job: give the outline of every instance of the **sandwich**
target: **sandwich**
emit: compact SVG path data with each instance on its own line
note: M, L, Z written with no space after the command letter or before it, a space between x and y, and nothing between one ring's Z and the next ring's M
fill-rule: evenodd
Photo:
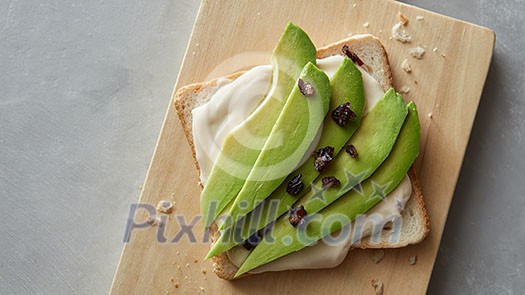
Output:
M348 251L355 248L372 249L398 248L421 242L429 232L429 221L415 170L412 166L419 152L420 130L416 104L408 103L393 88L393 81L386 51L380 41L372 35L356 35L317 49L306 33L296 25L289 23L272 53L271 63L209 81L180 87L175 94L175 106L193 155L202 190L200 203L204 226L212 235L212 246L206 257L213 260L215 273L221 278L228 280L260 272L335 267L343 261Z

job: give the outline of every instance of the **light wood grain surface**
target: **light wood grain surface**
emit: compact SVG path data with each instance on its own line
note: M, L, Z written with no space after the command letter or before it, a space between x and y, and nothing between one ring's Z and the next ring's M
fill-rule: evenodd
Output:
M420 155L416 165L431 220L431 232L423 243L402 249L386 250L385 258L377 265L371 259L372 250L353 250L341 266L325 270L267 273L229 282L218 279L211 271L211 262L202 260L210 245L202 242L203 231L200 221L193 227L198 243L190 243L186 235L179 243L169 243L180 230L180 221L176 216L183 215L187 224L199 213L199 195L198 176L173 104L169 106L165 120L140 198L140 202L155 205L161 200L175 200L174 214L169 215L166 227L153 226L133 231L130 242L126 244L115 276L111 292L115 294L159 294L183 292L217 294L241 293L260 294L273 293L282 294L295 293L299 289L302 294L331 293L373 294L371 279L381 279L387 294L423 294L427 286L438 249L441 236L491 58L495 36L490 30L392 1L375 0L357 1L212 1L202 3L175 88L221 76L255 65L268 63L271 51L287 22L292 21L304 29L318 47L345 37L349 34L370 33L380 38L388 51L396 87L409 86L411 91L403 96L408 100L414 100L418 106L422 128L422 142ZM405 30L412 36L412 42L403 44L389 38L392 26L399 21L400 11L410 20ZM426 52L421 60L410 56L409 49L417 46L425 48ZM149 213L140 209L135 217L137 222L146 220ZM402 70L401 64L407 58L412 68L411 74ZM166 243L158 243L157 234L159 230L165 230ZM409 265L409 258L416 254L418 258L416 265ZM416 20L416 16L423 16L423 20Z

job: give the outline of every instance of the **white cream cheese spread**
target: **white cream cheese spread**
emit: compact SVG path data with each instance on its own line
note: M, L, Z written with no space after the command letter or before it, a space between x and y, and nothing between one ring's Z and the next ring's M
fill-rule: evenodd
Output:
M272 75L272 67L268 65L254 67L232 81L225 79L219 80L217 87L211 98L207 103L196 108L192 111L193 121L192 125L196 156L200 167L200 178L203 186L219 154L224 139L235 127L240 125L260 104L266 94L270 91ZM335 267L343 261L352 245L358 242L360 237L366 237L379 232L386 223L400 220L401 213L412 193L412 188L409 177L405 176L400 185L383 200L352 224L343 228L341 232L346 234L335 243L328 243L322 240L315 245L285 256L249 272L252 273L297 269L311 269ZM373 107L383 96L384 92L380 84L362 68L358 67L362 74L366 101L365 108L365 113ZM321 69L331 78L335 73L343 61L343 56L338 55L317 60L317 66ZM227 252L230 259L238 267L250 253L241 246L237 246Z

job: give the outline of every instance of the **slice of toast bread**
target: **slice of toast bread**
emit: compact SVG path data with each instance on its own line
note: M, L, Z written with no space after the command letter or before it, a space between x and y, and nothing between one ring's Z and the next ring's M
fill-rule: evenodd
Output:
M391 229L386 228L379 234L379 240L374 242L368 238L363 238L359 244L352 245L356 248L371 248L375 249L384 248L397 248L418 243L424 239L430 230L429 221L423 198L415 170L411 168L408 174L411 180L413 192L402 214L402 224L398 241L390 242ZM373 36L368 34L353 36L328 45L317 50L317 59L341 54L342 45L345 45L363 61L365 70L379 82L385 91L393 86L393 80L387 54L381 42ZM196 156L192 133L192 110L208 101L217 89L219 78L206 82L193 84L182 87L176 91L173 98L183 129L191 149L197 171L200 176L200 168ZM213 257L213 270L221 279L232 280L238 268L231 262L226 253ZM210 229L213 243L219 235L215 223ZM238 72L223 78L234 80L244 72Z

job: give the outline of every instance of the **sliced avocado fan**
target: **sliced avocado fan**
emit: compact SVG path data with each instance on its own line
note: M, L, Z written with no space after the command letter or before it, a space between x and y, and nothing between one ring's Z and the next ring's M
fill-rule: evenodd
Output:
M296 206L303 205L306 211L312 214L318 212L336 200L345 193L351 190L370 176L384 161L389 155L395 143L407 115L408 111L403 99L400 95L396 94L392 87L384 96L363 119L359 128L348 143L353 145L358 153L358 157L354 158L347 153L340 153L337 157L319 177L312 185L312 189L297 202ZM336 187L323 188L323 177L335 177L340 181L340 185Z
M307 34L300 28L289 22L279 42L273 51L271 61L273 68L273 77L270 91L261 104L245 121L226 137L222 145L222 149L214 165L201 194L201 212L203 216L203 223L206 228L215 220L224 209L236 196L241 189L268 138L270 133L282 110L291 91L296 84L297 79L305 65L309 62L315 63L316 57L316 49Z
M269 196L298 165L318 133L328 110L330 101L330 82L326 74L312 63L308 63L299 77L298 83L293 89L268 139L230 210L227 221L221 224L221 227L229 222L235 222L251 211L260 203Z
M375 173L363 183L360 191L352 190L318 213L307 216L306 224L298 228L293 227L289 222L287 216L282 216L267 235L273 237L264 239L254 248L240 267L235 277L237 277L255 268L313 244L324 237L339 230L353 220L360 214L365 213L388 195L391 191L395 189L405 176L410 167L419 153L420 128L416 105L412 102L407 105L409 112L392 151L389 156Z
M363 114L365 103L365 97L362 76L359 70L349 58L345 57L342 63L330 81L331 95L329 111L324 120L321 137L317 145L316 150L329 146L334 147L334 157L338 154L348 140L354 133L358 127ZM220 254L243 242L256 232L277 219L277 217L286 212L291 205L300 197L306 193L309 185L316 179L320 172L315 169L313 157L309 157L305 163L290 175L286 179L258 208L248 214L245 219L226 229L221 235L208 254L207 258ZM348 102L352 110L356 114L356 118L345 126L340 126L331 118L331 112L341 105ZM304 188L295 195L287 193L287 184L300 173Z

